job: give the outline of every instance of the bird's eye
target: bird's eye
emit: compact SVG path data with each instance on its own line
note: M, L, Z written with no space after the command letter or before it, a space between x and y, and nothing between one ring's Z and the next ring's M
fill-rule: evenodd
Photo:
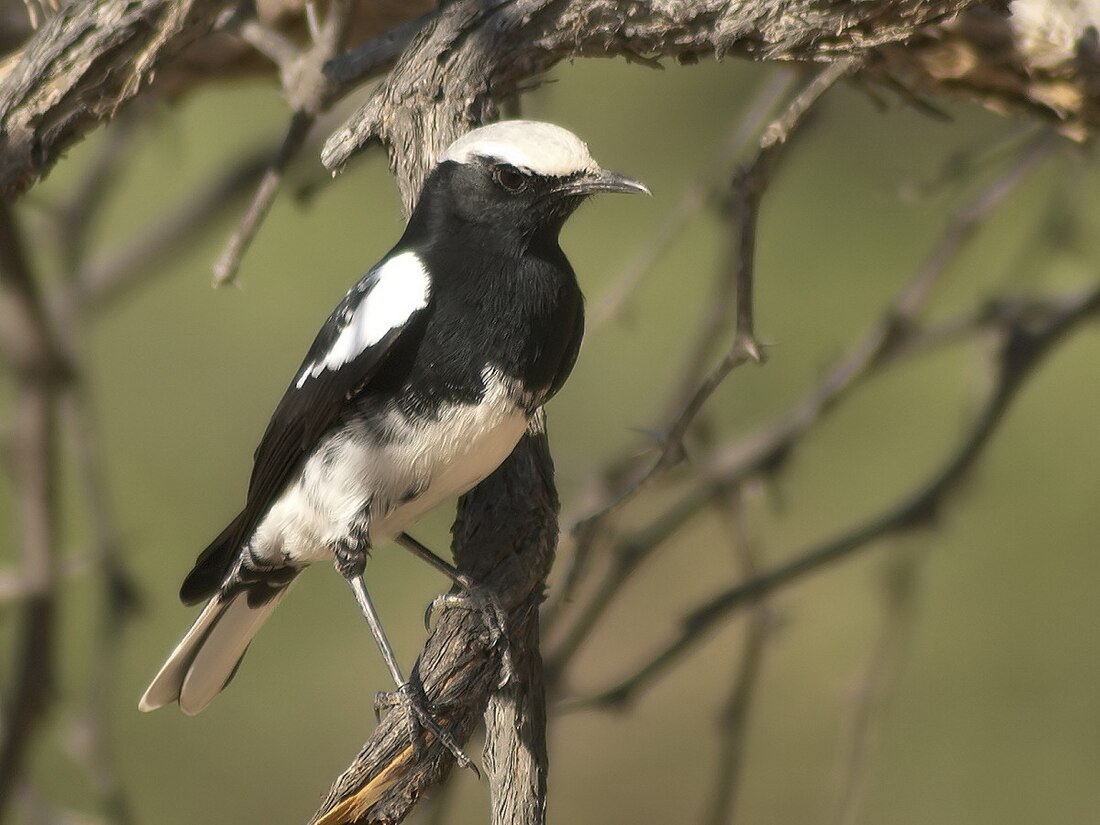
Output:
M493 172L493 176L496 183L509 192L515 193L521 191L527 186L528 177L514 167L509 165L502 165L494 168Z

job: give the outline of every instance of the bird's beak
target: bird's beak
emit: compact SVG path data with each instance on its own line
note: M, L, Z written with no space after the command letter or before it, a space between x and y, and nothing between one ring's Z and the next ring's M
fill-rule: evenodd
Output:
M603 192L616 193L638 193L651 194L650 190L641 182L623 175L603 169L598 169L592 172L587 172L565 184L559 191L565 194L585 196Z

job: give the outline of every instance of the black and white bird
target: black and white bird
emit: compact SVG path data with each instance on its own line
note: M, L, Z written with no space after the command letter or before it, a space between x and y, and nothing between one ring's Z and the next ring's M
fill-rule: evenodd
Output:
M564 222L587 197L600 192L649 192L642 183L600 168L576 135L551 124L516 120L478 128L453 142L428 176L404 234L393 249L353 286L327 319L277 407L257 449L244 509L201 554L179 592L184 603L209 601L151 683L138 705L145 712L176 701L185 714L199 713L231 679L252 638L300 572L312 562L328 560L348 579L400 689L407 688L375 616L362 576L368 551L383 542L406 537L402 532L432 508L467 491L494 470L513 450L537 410L559 390L573 367L583 333L583 300L574 273L557 240Z

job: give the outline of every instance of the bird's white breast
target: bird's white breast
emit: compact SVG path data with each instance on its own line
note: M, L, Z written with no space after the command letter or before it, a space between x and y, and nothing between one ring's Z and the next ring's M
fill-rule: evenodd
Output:
M475 404L454 404L441 408L435 418L414 422L395 410L386 413L392 440L379 441L364 424L354 424L330 436L307 461L300 475L274 505L257 530L253 552L261 558L302 564L331 557L331 545L345 535L369 503L369 532L372 545L389 540L439 504L459 496L492 472L511 452L527 427L528 419L513 381L488 368L483 376L486 388L482 400Z

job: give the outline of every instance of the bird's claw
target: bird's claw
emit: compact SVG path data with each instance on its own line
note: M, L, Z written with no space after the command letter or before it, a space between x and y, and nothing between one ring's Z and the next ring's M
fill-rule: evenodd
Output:
M420 732L427 729L448 751L462 768L468 768L480 778L479 770L452 735L436 722L427 706L427 697L410 682L406 682L393 691L379 692L375 698L374 708L376 719L380 719L383 710L396 709L404 715L409 740L417 754L421 747Z
M436 597L426 608L424 619L426 628L430 629L431 618L439 610L447 608L456 608L480 613L488 636L489 646L500 651L500 676L498 687L505 687L515 676L515 668L509 640L506 630L507 617L495 595L488 589L478 585L470 584L465 586L461 592L453 592Z

